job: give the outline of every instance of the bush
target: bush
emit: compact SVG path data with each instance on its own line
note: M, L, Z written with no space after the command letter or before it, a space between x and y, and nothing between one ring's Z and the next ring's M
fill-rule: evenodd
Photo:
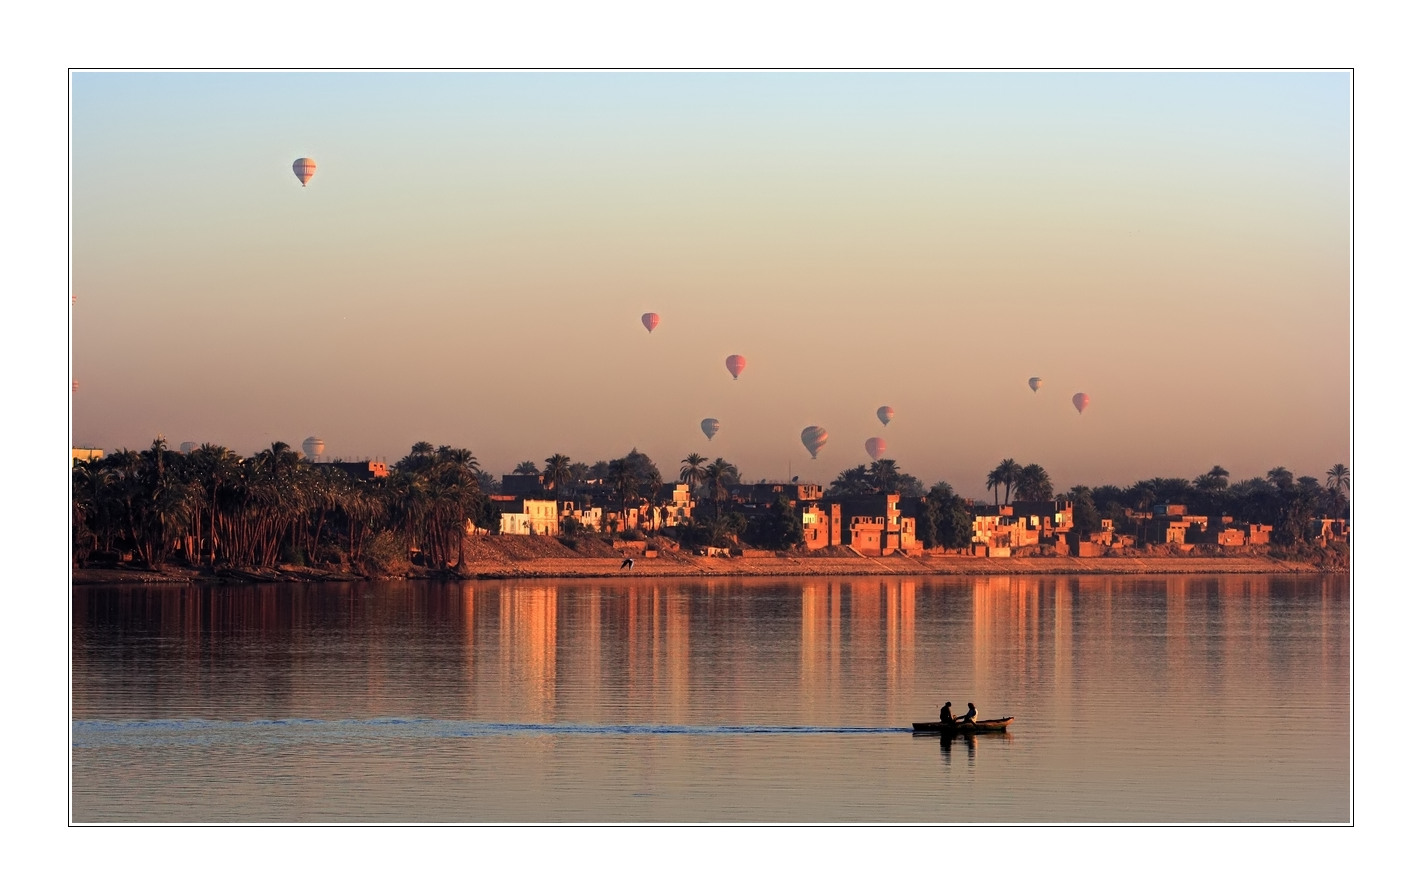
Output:
M409 573L411 566L409 554L404 537L392 531L382 531L372 537L366 547L364 555L364 563L369 574L392 575Z

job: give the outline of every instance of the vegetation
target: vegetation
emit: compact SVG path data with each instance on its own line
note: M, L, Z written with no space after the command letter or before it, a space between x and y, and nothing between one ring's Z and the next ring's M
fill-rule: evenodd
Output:
M467 449L418 442L385 478L362 478L333 463L311 464L281 441L245 458L224 447L207 443L185 454L169 450L161 437L143 451L122 449L95 461L74 461L72 473L72 547L75 563L116 563L121 556L149 569L173 562L208 568L268 568L285 563L337 566L365 574L398 573L413 563L437 571L461 572L465 563L465 539L472 529L498 530L498 516L490 497L497 483ZM1184 504L1190 513L1274 526L1271 540L1284 549L1306 546L1314 518L1348 518L1352 475L1341 462L1326 471L1324 481L1277 466L1262 476L1231 483L1229 471L1217 465L1194 478L1151 478L1128 485L1077 486L1056 494L1044 467L1007 458L986 474L996 502L1072 500L1077 530L1096 531L1104 518L1129 531L1128 511L1149 511L1162 504ZM706 512L691 525L678 525L674 533L685 545L754 546L783 551L804 543L798 509L783 495L772 506L740 507L729 500L741 474L731 461L692 453L680 461L679 481L689 486ZM643 509L643 528L662 528L667 501L659 468L635 447L623 457L586 464L555 452L541 469L546 497L623 510ZM962 548L971 541L972 521L968 503L943 481L928 489L889 458L843 470L826 491L825 501L879 493L900 493L907 513L916 516L918 537L928 547ZM523 461L514 473L539 474L533 461Z

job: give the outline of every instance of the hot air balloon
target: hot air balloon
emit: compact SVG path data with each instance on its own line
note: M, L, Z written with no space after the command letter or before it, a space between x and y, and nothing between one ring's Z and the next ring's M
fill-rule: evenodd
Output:
M182 454L190 454L199 447L198 443L191 441L185 441L180 444L179 449Z
M1038 390L1043 381L1042 377L1031 377L1028 381L1029 386L1034 393Z
M305 439L302 444L302 448L308 460L312 462L316 461L324 451L325 447L324 441L314 436Z
M72 380L72 393L77 394L79 386L79 380Z
M890 406L885 405L878 408L876 412L878 418L886 427L892 419L895 413L894 409Z
M719 430L720 424L718 420L713 418L706 418L701 421L700 426L709 442Z
M827 431L823 427L815 426L809 426L802 430L801 437L802 443L811 454L812 458L817 458L818 451L824 446L828 439Z
M746 359L740 355L732 355L726 358L725 365L733 377L733 379L737 379L746 366Z
M642 323L649 333L656 328L660 321L659 315L653 312L643 313L641 319Z
M1072 402L1080 414L1088 406L1090 399L1086 393L1077 393L1072 397Z
M316 164L313 159L304 157L296 160L292 166L294 172L300 181L303 187L308 183L314 174L316 169Z
M872 459L879 460L887 450L887 442L882 437L872 437L865 441L865 449Z

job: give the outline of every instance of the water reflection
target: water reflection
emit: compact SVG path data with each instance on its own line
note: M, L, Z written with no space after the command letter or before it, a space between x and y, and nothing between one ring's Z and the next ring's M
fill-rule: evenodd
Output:
M1060 721L1095 711L1082 694L1146 675L1173 711L1201 711L1232 695L1264 656L1282 682L1297 674L1325 675L1329 686L1347 688L1346 580L1309 581L1311 601L1302 611L1291 596L1303 583L1259 576L1051 577L1003 576L954 581L902 578L807 579L789 582L650 580L595 584L529 581L149 588L77 591L74 606L76 674L108 674L106 686L74 688L78 716L126 708L163 714L188 703L284 717L301 709L363 717L438 694L443 717L500 718L548 722L587 712L678 723L729 713L727 720L845 721L843 711L871 712L875 722L929 718L946 697L961 707L972 699L986 717L1019 714L1022 702L1045 703ZM1312 649L1302 655L1297 640L1305 631ZM932 634L919 633L926 612Z
M74 753L75 804L96 816L134 818L129 807L162 796L198 819L241 801L255 820L302 817L493 820L943 820L943 765L907 726L934 717L943 700L974 701L983 717L1017 716L1011 733L940 739L938 753L975 773L952 775L955 798L970 800L966 780L982 786L971 820L1336 820L1348 817L1350 731L1322 719L1345 717L1349 690L1348 581L1342 576L1011 576L962 578L656 579L77 589L73 595L72 712L83 740ZM202 750L160 725L105 732L103 722L204 721ZM292 794L283 811L265 812L275 787ZM685 813L686 805L721 805L720 813Z

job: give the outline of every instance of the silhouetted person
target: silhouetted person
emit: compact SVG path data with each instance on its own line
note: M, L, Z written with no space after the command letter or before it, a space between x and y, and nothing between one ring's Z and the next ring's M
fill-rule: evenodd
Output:
M619 569L632 569L634 564L633 558L627 556L623 561Z
M961 717L960 721L969 724L974 723L977 716L977 711L973 703L968 704L969 711Z
M946 702L940 711L940 723L951 725L956 722L951 706L951 702Z

